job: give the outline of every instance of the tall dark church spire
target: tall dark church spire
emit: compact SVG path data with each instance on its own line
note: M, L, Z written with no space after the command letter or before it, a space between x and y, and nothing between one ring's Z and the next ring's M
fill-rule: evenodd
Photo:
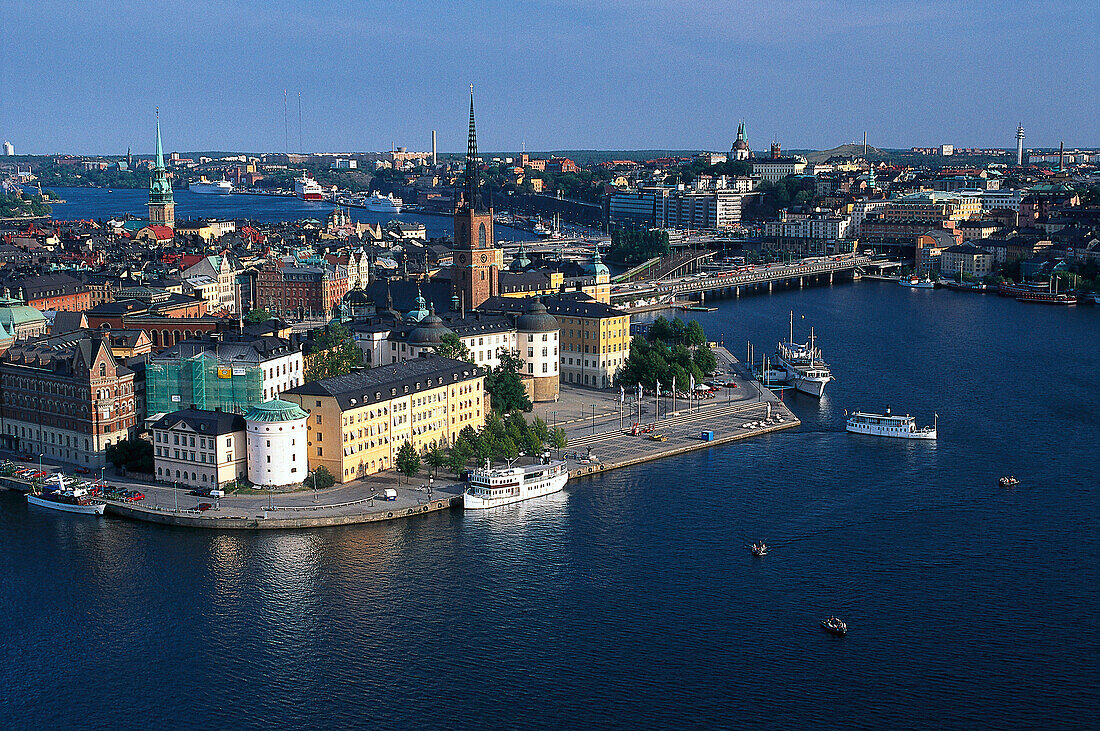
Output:
M470 107L468 141L468 147L466 159L464 195L466 199L466 206L471 210L476 210L480 208L477 151L476 130L474 109L473 86L470 86Z

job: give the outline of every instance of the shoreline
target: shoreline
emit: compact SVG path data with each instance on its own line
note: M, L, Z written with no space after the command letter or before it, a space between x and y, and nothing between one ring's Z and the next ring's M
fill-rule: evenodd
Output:
M666 411L654 422L650 397L631 405L628 415L623 412L618 393L569 389L565 398L553 404L563 418L554 420L570 432L566 459L571 481L790 429L802 423L774 393L745 376L744 366L722 346L715 350L720 362L739 383L739 389L726 391L724 401L716 397ZM220 530L297 530L397 520L462 508L464 484L441 480L437 486L425 476L403 481L398 474L378 473L363 481L340 484L320 493L303 492L225 497L219 500L197 498L168 487L138 482L111 481L125 489L138 489L147 496L142 502L106 500L105 514L119 518L179 527ZM565 413L570 398L586 405L600 398L603 408L595 415ZM29 487L13 478L0 478L0 488L23 492ZM628 427L638 406L646 413L636 419L639 426L650 427L635 433ZM397 500L386 501L382 496L385 488L397 489ZM215 503L206 511L197 510L200 500ZM546 419L547 404L534 412ZM604 461L600 453L614 454L614 458ZM711 432L714 438L704 439L703 432ZM317 499L333 501L318 505Z

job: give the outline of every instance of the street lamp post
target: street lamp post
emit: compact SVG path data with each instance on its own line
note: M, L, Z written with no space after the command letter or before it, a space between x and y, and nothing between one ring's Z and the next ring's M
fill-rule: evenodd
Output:
M594 424L596 404L594 403L590 405L592 409L591 426L591 433L594 434Z

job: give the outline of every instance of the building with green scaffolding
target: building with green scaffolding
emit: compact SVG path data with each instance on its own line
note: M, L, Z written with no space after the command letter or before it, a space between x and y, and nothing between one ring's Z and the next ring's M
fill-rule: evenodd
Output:
M150 358L146 366L146 413L150 418L188 408L223 411L244 414L253 406L277 397L282 391L300 385L304 379L302 353L298 345L277 337L266 336L261 338L233 340L201 339L185 340Z

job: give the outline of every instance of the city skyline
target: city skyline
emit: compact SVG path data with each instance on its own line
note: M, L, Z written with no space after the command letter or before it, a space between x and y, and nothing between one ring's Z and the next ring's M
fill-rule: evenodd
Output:
M484 151L679 149L728 150L739 119L746 120L748 141L758 151L777 138L786 149L825 149L863 139L884 149L939 145L1013 148L1016 124L1024 124L1028 148L1087 147L1100 144L1100 123L1092 113L1100 74L1092 63L1098 43L1090 32L1100 11L1084 3L915 3L823 5L797 1L737 5L703 2L672 10L657 2L613 2L597 8L571 0L538 1L519 10L493 2L454 7L433 2L411 7L269 4L267 13L202 0L183 8L132 0L68 8L64 3L15 0L0 10L7 41L0 53L0 138L11 140L20 154L151 152L150 119L160 106L167 149L270 152L373 151L398 146L426 150L435 128L441 153L461 153L466 132L461 125L469 82L477 88ZM65 39L46 58L28 52L46 26ZM117 33L137 20L158 32ZM289 123L284 127L283 91L289 95ZM299 135L297 100L301 92L304 121Z

